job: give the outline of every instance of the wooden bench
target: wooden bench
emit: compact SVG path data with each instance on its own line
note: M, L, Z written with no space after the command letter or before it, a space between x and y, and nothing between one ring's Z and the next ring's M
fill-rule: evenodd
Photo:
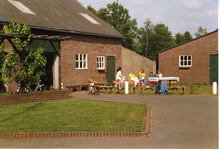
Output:
M106 89L108 94L112 93L112 88L114 88L114 85L113 87L111 83L99 83L97 84L91 85L89 86L87 94L92 94L90 90L92 90L89 88L94 88L94 92L98 93L99 94L101 93L99 91L102 89Z
M71 86L66 86L66 88L73 90L71 91L77 90L77 92L81 91L82 88L88 89L89 87L89 85L75 85Z

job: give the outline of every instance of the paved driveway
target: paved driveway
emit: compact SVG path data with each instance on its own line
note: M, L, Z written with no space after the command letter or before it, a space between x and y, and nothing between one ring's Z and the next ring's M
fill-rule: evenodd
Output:
M83 93L73 93L73 98L108 101L147 104L151 104L152 110L152 123L151 136L144 138L103 138L99 137L95 138L80 138L50 139L4 140L0 140L0 148L143 148L147 149L160 148L207 148L205 149L214 148L218 148L218 97L212 96L155 96L125 95L109 95L91 96L87 96Z

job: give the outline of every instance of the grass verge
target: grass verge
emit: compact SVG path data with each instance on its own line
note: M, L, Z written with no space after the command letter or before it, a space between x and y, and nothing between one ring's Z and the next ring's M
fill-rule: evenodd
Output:
M2 106L0 108L0 133L30 132L44 132L67 131L121 131L140 132L142 131L144 115L145 115L146 105L140 104L115 103L111 102L105 102L91 101L76 99L64 99L66 100L61 100L42 102L27 103L21 104Z

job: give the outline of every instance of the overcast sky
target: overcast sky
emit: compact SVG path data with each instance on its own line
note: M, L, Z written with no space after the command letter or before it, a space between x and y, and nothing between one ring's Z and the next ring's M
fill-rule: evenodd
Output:
M177 32L183 33L188 30L194 38L194 34L197 30L199 26L206 28L208 32L212 32L218 28L218 0L119 0L119 3L129 10L129 13L132 19L137 19L138 27L142 27L145 20L149 18L151 22L155 25L159 23L162 23L169 27L169 31L171 31L174 37ZM78 0L83 6L87 8L87 6L91 4L96 10L102 7L106 7L107 5L112 3L117 0Z

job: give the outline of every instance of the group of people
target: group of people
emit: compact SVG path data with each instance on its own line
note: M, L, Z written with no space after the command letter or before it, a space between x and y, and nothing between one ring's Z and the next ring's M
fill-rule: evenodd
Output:
M144 86L146 85L146 74L145 74L143 69L140 69L142 70L138 73L138 77L136 77L133 70L131 72L128 76L128 80L130 81L134 81L135 82L135 86L140 83ZM120 83L125 80L125 76L123 76L121 70L122 72L122 68L120 66L117 70L116 78L117 84L115 86L119 85L119 89L121 88L121 84ZM157 74L154 76L152 71L149 72L149 74L148 78L157 77L162 77L161 71L159 70L158 69L158 74ZM148 81L148 84L150 87L152 82L154 87L155 84L155 81Z

